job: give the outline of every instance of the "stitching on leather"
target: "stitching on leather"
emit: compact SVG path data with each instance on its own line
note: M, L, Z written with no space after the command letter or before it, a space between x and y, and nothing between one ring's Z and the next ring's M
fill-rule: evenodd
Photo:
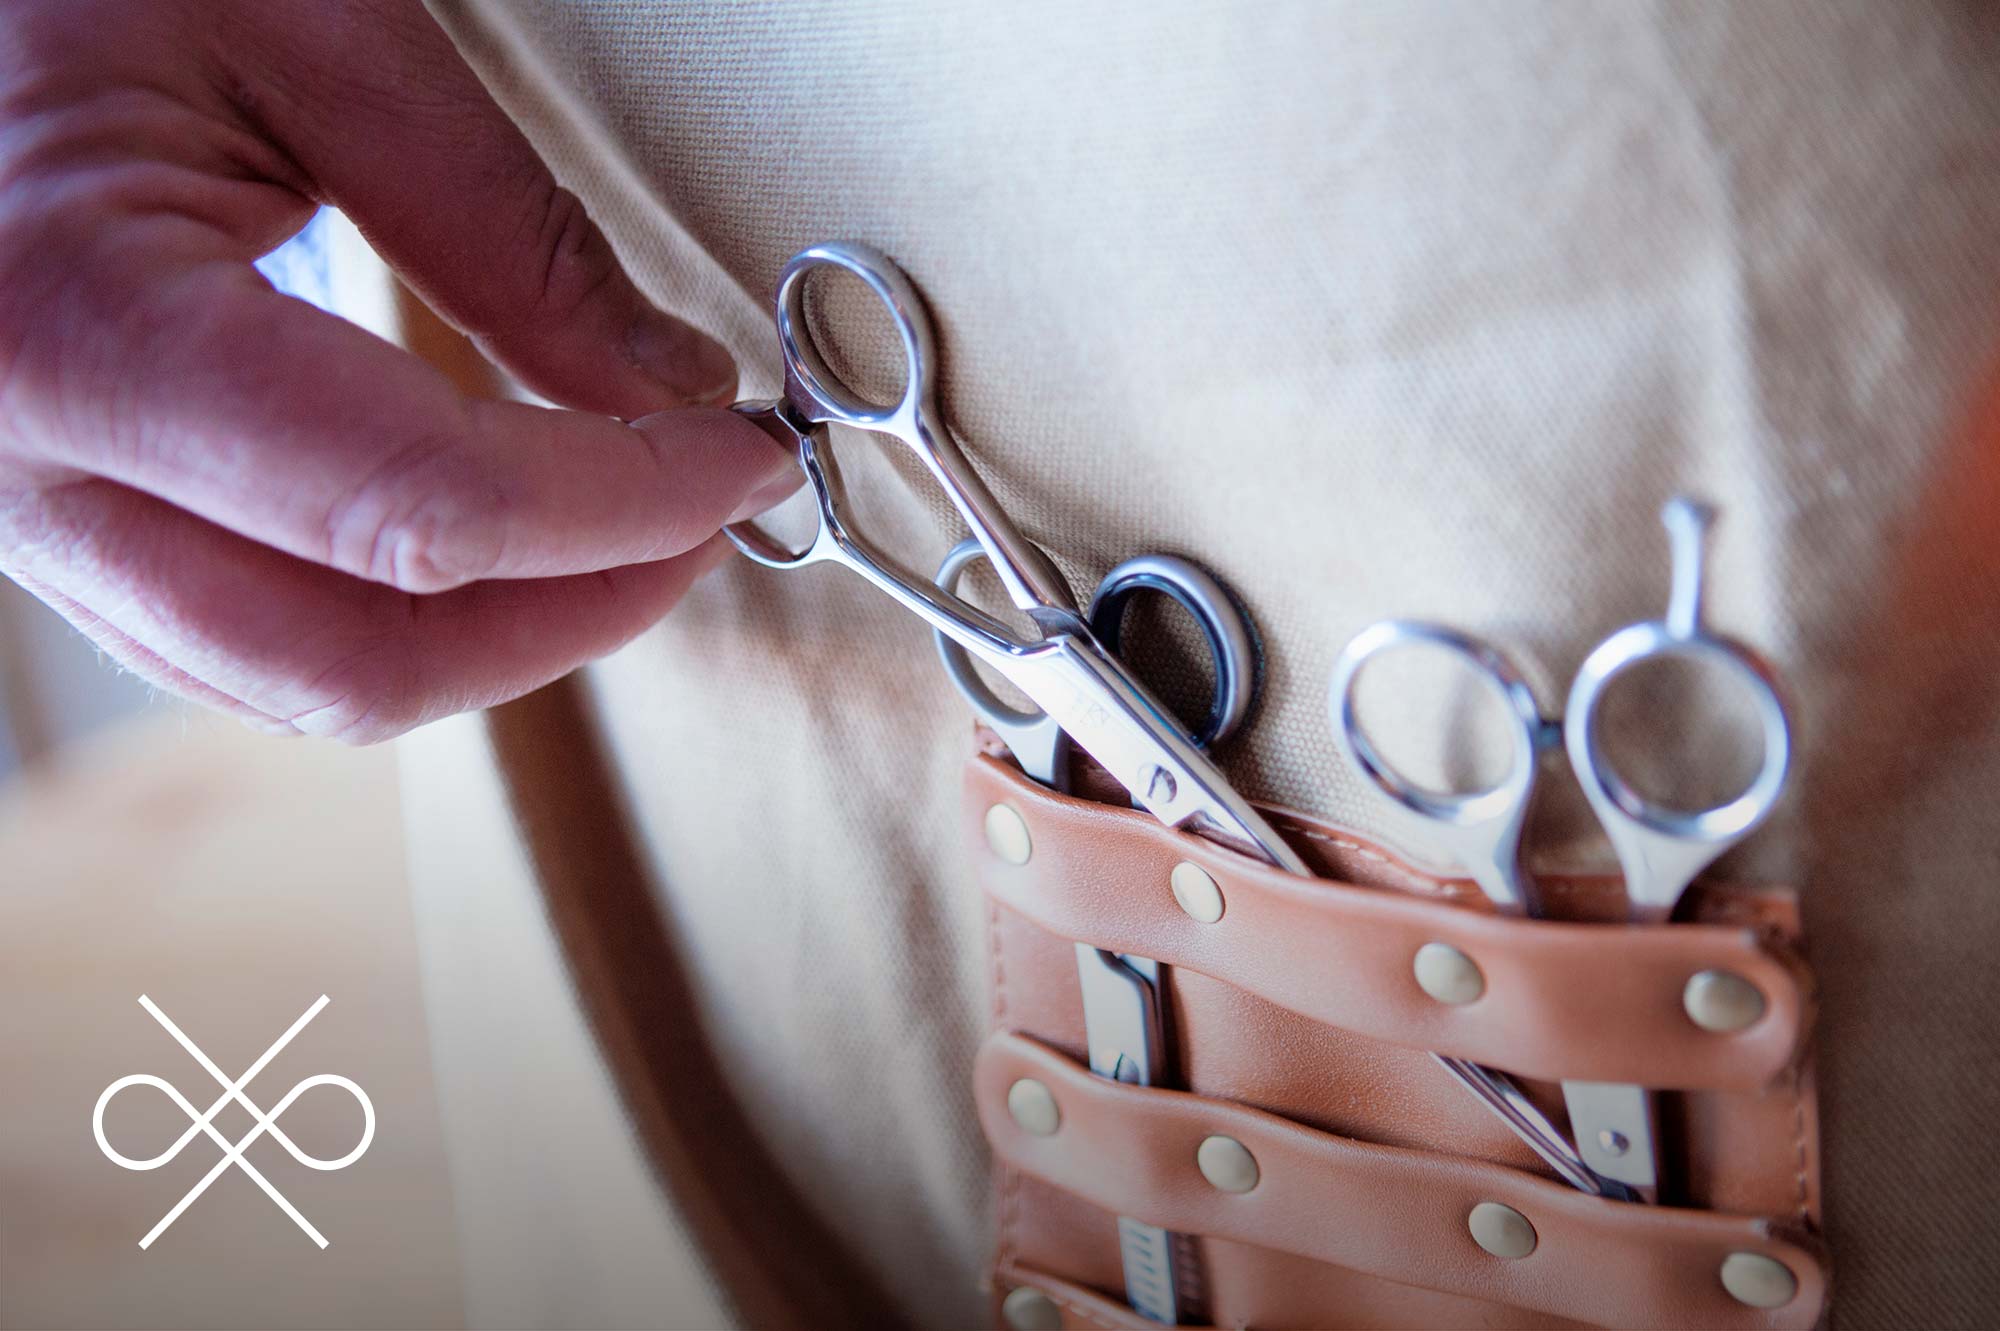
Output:
M1291 830L1310 839L1351 851L1369 860L1400 869L1404 867L1382 852L1358 842L1336 837L1313 829L1307 826L1287 823Z
M989 896L986 900L989 952L993 990L993 1015L996 1029L1007 1029L1004 966L1000 936L998 904Z
M1797 1219L1803 1225L1809 1223L1808 1155L1805 1125L1805 1108L1800 1067L1796 1062L1791 1069L1791 1091L1794 1102L1794 1142L1797 1164Z
M1019 1173L1003 1162L999 1167L999 1204L997 1220L995 1264L1002 1269L1009 1265L1014 1249L1013 1234L1017 1216ZM986 900L988 938L993 994L994 1027L1000 1030L1008 1029L1006 1020L1005 974L998 903L988 896Z
M1001 1190L998 1224L999 1232L996 1256L997 1262L1003 1266L1011 1262L1015 1254L1012 1234L1018 1218L1018 1185L1020 1176L1012 1167L1002 1164L1001 1169Z
M1330 835L1303 824L1287 822L1286 827L1307 839L1347 851L1393 871L1399 878L1399 890L1407 889L1439 897L1454 897L1460 895L1458 887L1448 880L1439 880L1422 874L1390 856L1366 844Z

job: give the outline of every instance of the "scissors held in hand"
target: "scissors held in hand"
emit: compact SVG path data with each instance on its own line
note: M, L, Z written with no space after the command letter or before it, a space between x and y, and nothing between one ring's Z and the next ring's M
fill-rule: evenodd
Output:
M786 368L785 398L737 407L774 437L795 449L818 510L819 526L806 548L792 551L749 522L725 529L739 550L760 564L782 571L832 561L850 568L1026 695L1131 793L1137 803L1165 824L1196 830L1249 855L1303 875L1306 866L1212 765L1168 712L1091 634L1061 574L1009 519L944 427L937 399L935 338L916 289L888 258L859 243L831 243L811 247L791 259L781 276L776 301L777 328ZM1014 605L1024 612L1039 636L1025 636L882 554L855 529L827 438L827 424L845 425L893 438L919 458L968 526ZM845 271L861 279L886 307L896 327L907 366L906 386L897 403L885 405L861 400L831 372L805 324L804 282L819 267Z
M898 267L878 251L858 243L840 242L812 246L790 259L781 276L776 297L776 323L785 369L785 395L775 402L742 404L737 408L779 439L798 444L800 461L820 510L820 527L808 548L791 552L752 523L732 524L727 533L742 553L769 568L788 569L830 560L851 566L902 599L912 595L934 614L966 614L971 608L955 598L936 599L933 588L900 569L853 530L836 464L817 427L832 422L891 437L906 445L944 489L983 547L992 552L994 567L1013 603L1039 623L1045 610L1075 611L1073 593L1043 552L1022 537L944 427L937 396L935 335L919 294ZM807 277L817 268L837 269L859 277L890 311L908 369L903 395L892 405L871 403L855 393L829 368L808 327L804 306ZM968 623L1009 636L990 618L971 611Z

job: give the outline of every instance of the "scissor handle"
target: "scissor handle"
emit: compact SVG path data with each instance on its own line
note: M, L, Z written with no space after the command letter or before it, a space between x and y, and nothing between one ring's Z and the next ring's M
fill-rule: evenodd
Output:
M1039 709L1024 710L1011 707L994 694L974 667L970 653L960 644L934 628L933 637L941 661L951 681L982 721L1000 736L1030 778L1058 789L1066 785L1066 738L1058 725ZM945 594L956 597L957 585L967 568L988 556L977 538L966 538L949 550L934 579Z
M1193 561L1178 556L1155 554L1136 556L1113 568L1099 585L1089 607L1088 624L1107 652L1119 656L1125 612L1135 594L1150 590L1167 596L1189 613L1205 638L1214 675L1214 688L1204 722L1189 735L1195 746L1206 748L1227 738L1247 720L1255 702L1259 680L1260 653L1253 623L1229 587Z
M819 517L813 540L801 549L793 550L751 518L724 526L723 532L740 553L764 567L787 570L834 556L844 493L831 451L818 449L818 427L802 428L787 415L783 403L776 401L748 401L735 404L730 410L750 420L781 446L793 452L807 480Z
M1088 626L1108 653L1117 654L1124 614L1134 594L1154 590L1171 598L1194 618L1209 648L1216 681L1207 716L1189 738L1199 747L1207 747L1234 732L1248 716L1256 695L1257 649L1253 626L1227 587L1196 564L1176 556L1149 555L1133 558L1113 569L1099 585L1089 609ZM947 675L985 723L1004 739L1027 773L1046 784L1059 784L1064 768L1062 731L1043 711L1014 709L995 696L975 669L970 655L962 645L934 630L935 643ZM935 579L940 589L952 595L965 570L988 554L975 537L956 544L941 564Z
M1532 912L1532 886L1520 868L1520 843L1535 787L1538 754L1553 738L1527 682L1510 660L1488 643L1445 626L1412 620L1383 620L1369 626L1348 643L1337 660L1328 692L1333 732L1344 757L1394 802L1436 824L1445 847L1499 908L1515 913ZM1513 741L1509 770L1496 786L1467 792L1436 791L1411 780L1381 753L1359 720L1355 693L1363 670L1372 659L1391 650L1422 645L1443 650L1461 659L1506 707Z
M839 424L894 437L910 448L934 477L975 536L982 541L1012 602L1035 619L1055 621L1076 611L1072 590L1044 553L1019 532L946 429L938 402L937 345L932 323L916 287L892 260L869 245L846 241L815 244L795 255L782 270L775 297L776 324L785 365L787 402L801 425ZM906 380L902 395L894 405L869 402L844 383L828 365L811 332L804 305L806 279L815 268L834 268L859 278L883 303L897 331L905 358Z
M807 421L839 423L870 431L904 434L912 432L920 414L934 414L936 342L931 320L914 285L894 262L875 248L856 242L827 242L808 247L790 259L782 271L776 291L776 323L787 374L788 397ZM830 369L809 327L804 306L806 279L815 268L833 267L861 279L887 307L899 337L905 361L906 379L902 397L893 404L878 404L861 397Z
M1630 904L1636 916L1657 918L1671 913L1692 877L1768 817L1787 781L1791 756L1790 723L1781 687L1773 670L1747 646L1709 632L1702 621L1703 541L1713 513L1685 498L1675 498L1661 511L1672 545L1673 579L1668 611L1664 619L1628 625L1604 641L1584 660L1566 703L1566 742L1572 768L1620 860ZM1668 658L1703 661L1720 667L1747 690L1757 710L1763 749L1760 770L1739 796L1714 807L1691 810L1654 803L1624 779L1603 747L1597 717L1609 685L1620 675L1646 661Z

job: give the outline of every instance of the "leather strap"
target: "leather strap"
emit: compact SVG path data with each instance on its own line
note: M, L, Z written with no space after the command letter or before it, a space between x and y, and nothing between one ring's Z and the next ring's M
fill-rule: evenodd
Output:
M995 1326L1009 1326L1004 1310L1006 1298L1023 1288L1040 1293L1056 1310L1062 1331L1156 1331L1160 1324L1144 1317L1127 1306L1052 1275L1015 1263L997 1272ZM1203 1331L1198 1325L1184 1321L1176 1324L1184 1331Z
M1443 880L1406 868L1371 846L1297 815L1271 811L1302 854L1345 878L1369 875L1407 890L1392 891L1329 879L1302 880L1161 825L1142 812L1059 795L1027 779L1011 764L984 755L968 763L963 814L981 885L991 897L1054 935L1153 958L1221 980L1314 1020L1401 1046L1450 1054L1529 1077L1635 1083L1663 1089L1761 1090L1789 1075L1800 1055L1813 1011L1809 972L1779 930L1792 901L1779 890L1703 887L1697 906L1701 920L1667 926L1515 919L1495 915ZM1703 970L1729 971L1751 982L1765 997L1764 1015L1744 1030L1722 1035L1695 1026L1681 1000L1688 979ZM1432 941L1448 944L1476 961L1486 988L1478 1000L1454 1007L1432 999L1414 980L1416 951ZM1169 877L1183 861L1200 866L1222 890L1223 915L1201 924L1175 902ZM986 846L985 815L997 803L1011 806L1027 824L1032 851L1025 863L1011 863ZM1550 891L1580 900L1615 891L1615 880L1555 880Z
M1183 1092L1135 1087L1093 1076L1077 1063L1023 1036L1001 1033L988 1039L975 1065L975 1092L982 1125L999 1158L1015 1169L1061 1187L1114 1214L1131 1216L1182 1233L1251 1244L1421 1287L1610 1326L1672 1325L1717 1328L1810 1328L1819 1318L1827 1288L1822 1261L1807 1239L1760 1218L1606 1202L1514 1170L1464 1159L1360 1142L1316 1131L1260 1111ZM1722 1262L1737 1252L1772 1258L1792 1272L1798 1289L1784 1307L1763 1311L1735 1301L1720 1283ZM1512 1207L1535 1228L1534 1250L1517 1260L1495 1257L1473 1242L1466 1218L1483 1201ZM1197 1149L1211 1135L1228 1135L1248 1149L1258 1165L1258 1180L1248 1192L1230 1194L1210 1185L1196 1165ZM1024 1077L1040 1081L1054 1096L1060 1120L1051 1136L1030 1135L1007 1110L1009 1088Z

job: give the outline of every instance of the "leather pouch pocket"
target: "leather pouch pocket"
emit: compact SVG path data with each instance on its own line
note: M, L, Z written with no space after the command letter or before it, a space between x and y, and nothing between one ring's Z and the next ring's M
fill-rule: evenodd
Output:
M965 834L988 900L995 1033L978 1060L977 1102L999 1169L998 1294L1014 1297L1012 1324L1032 1289L1048 1325L1148 1325L1123 1306L1117 1216L1130 1216L1183 1236L1180 1303L1185 1319L1229 1326L1594 1325L1813 1326L1823 1311L1827 1281L1817 1240L1818 1160L1809 1059L1813 998L1789 891L1700 885L1681 924L1642 926L1606 922L1620 897L1615 878L1547 882L1571 919L1529 921L1494 916L1471 885L1424 874L1345 834L1280 810L1271 817L1323 876L1307 881L1265 868L1129 809L1062 796L1028 781L1008 762L981 755L966 771ZM1672 1186L1660 1207L1603 1201L1568 1189L1429 1056L1435 1050L1508 1071L1561 1123L1560 1079L1631 1082L1660 1090L1662 1155ZM1169 1090L1126 1086L1090 1075L1075 964L1076 942L1162 961ZM1440 1003L1415 978L1415 953L1432 942L1452 947L1478 967L1481 991L1473 1002ZM1258 1163L1256 1186L1236 1196L1207 1181L1194 1156L1212 1135L1234 1138ZM1497 1258L1471 1237L1472 1210L1487 1203L1511 1209L1536 1235L1532 1252ZM1060 1124L1046 1137L1028 1132L1007 1107L1011 1086L1038 1080L1055 1096ZM1722 975L1745 1000L1723 1030L1698 1024L1689 982ZM1027 834L996 849L988 830L996 819Z

